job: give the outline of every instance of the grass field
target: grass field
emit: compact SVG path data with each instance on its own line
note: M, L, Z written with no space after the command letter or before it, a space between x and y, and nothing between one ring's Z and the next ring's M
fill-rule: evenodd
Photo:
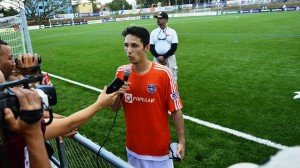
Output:
M295 12L285 12L271 13L180 18L171 18L168 25L177 31L179 39L179 46L176 53L179 69L179 89L184 105L183 114L226 127L277 143L288 146L300 145L300 101L293 101L294 91L300 90L300 11ZM133 25L146 27L150 31L156 27L155 20L137 20L110 23L48 29L30 31L31 39L34 51L40 54L43 59L42 69L50 73L102 89L104 85L108 85L114 77L117 66L129 63L123 49L123 38L120 34L125 27ZM276 153L278 149L247 140L227 133L206 127L186 120L186 155L183 162L175 165L176 167L193 168L199 167L212 168L223 168L238 162L251 162L259 164L271 155ZM57 80L53 79L58 93L58 104L54 108L56 113L67 115L86 107L97 99L98 93L90 90ZM103 110L80 128L80 132L99 144L103 142L113 121L114 115L110 110ZM116 124L108 141L105 145L106 148L126 160L125 143L125 126L122 110L117 119ZM176 133L171 123L172 133L172 139L176 142Z

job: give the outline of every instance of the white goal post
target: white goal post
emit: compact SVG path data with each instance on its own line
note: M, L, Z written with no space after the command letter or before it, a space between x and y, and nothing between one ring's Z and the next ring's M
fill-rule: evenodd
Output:
M25 46L27 46L27 52L29 53L33 53L29 34L28 29L26 18L24 10L20 10L20 14L18 15L8 17L0 18L0 39L8 43L11 48L13 55L15 59L18 55L26 53L26 50Z

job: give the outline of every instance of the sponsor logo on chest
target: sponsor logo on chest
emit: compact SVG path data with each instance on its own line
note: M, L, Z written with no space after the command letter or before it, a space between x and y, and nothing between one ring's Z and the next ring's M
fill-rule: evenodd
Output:
M148 98L144 97L134 96L133 95L129 93L125 93L125 102L128 103L138 102L149 103L154 103L155 101L155 99L153 98Z
M155 101L155 99L154 98L150 98L138 96L134 96L133 94L129 93L125 93L125 102L128 103L138 102L149 103L154 103ZM149 92L152 96L155 93L157 88L155 84L148 84L146 90L147 88L148 94Z

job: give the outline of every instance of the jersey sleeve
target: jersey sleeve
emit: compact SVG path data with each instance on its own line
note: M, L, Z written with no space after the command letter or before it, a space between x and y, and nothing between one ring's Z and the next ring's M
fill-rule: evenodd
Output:
M173 30L172 35L173 35L172 39L172 43L178 43L178 38L177 34L175 30Z
M177 85L174 79L172 73L171 75L171 71L169 71L167 76L166 77L166 89L167 93L166 94L166 98L168 101L168 110L171 112L175 112L175 111L183 108L182 100L181 99L179 94Z
M123 73L124 75L124 66L120 66L117 70L115 76L117 78L123 79L122 78L123 75L124 77Z

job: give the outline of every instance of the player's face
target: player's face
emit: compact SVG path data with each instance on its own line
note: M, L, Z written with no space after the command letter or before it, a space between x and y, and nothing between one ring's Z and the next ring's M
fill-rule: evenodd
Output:
M149 45L148 44L145 48L139 37L129 34L125 37L124 46L124 48L130 62L130 63L135 64L139 63L147 58L146 55L146 54L149 49Z
M5 45L1 45L2 53L2 55L0 57L0 69L4 75L6 79L12 74L15 63L13 59L13 58L10 47Z

